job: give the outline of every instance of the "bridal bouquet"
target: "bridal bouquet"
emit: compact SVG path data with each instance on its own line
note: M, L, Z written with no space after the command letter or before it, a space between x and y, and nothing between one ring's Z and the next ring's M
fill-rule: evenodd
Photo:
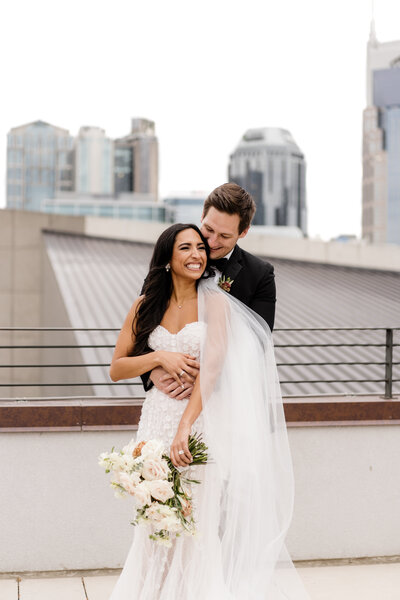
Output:
M165 454L162 442L155 440L143 441L137 444L132 440L121 450L102 453L99 458L99 465L105 469L106 473L112 472L113 477L111 484L117 497L122 497L128 494L134 497L135 505L135 517L131 524L135 525L140 524L149 526L151 530L149 537L161 545L171 546L171 536L179 537L182 532L193 536L196 531L192 513L191 490L190 484L197 484L201 481L188 478L174 466L170 458ZM189 450L193 459L190 466L206 463L208 458L207 452L208 448L202 440L200 435L190 435L188 442Z

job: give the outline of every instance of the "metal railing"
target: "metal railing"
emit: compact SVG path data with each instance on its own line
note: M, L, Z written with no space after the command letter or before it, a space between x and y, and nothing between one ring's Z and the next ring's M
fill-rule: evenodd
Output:
M332 327L328 328L282 328L274 330L274 338L279 340L274 345L281 356L283 350L295 349L336 348L362 348L367 349L382 348L382 360L361 360L290 361L278 360L277 365L279 370L285 367L357 366L368 367L377 366L382 367L382 377L346 378L317 379L313 378L287 379L281 377L280 385L304 384L373 383L384 384L384 398L389 399L393 398L393 384L400 382L400 378L394 376L394 369L400 365L400 360L395 360L394 353L395 349L400 347L400 343L395 342L395 334L400 328L365 328ZM114 343L95 343L54 344L46 344L40 343L26 344L14 343L4 344L0 343L0 369L22 369L33 368L37 369L108 368L109 362L40 362L29 362L25 363L9 361L1 362L1 350L41 350L105 350L114 348ZM342 332L382 332L382 340L365 342L358 341L354 342L336 341L323 343L315 340L304 343L279 343L280 334L296 334L300 332L308 336L312 333ZM0 373L0 388L57 387L135 386L141 385L139 381L116 383L109 381L37 382L3 381ZM0 334L7 332L15 334L22 333L28 334L49 332L78 333L115 334L120 330L116 328L78 328L56 327L0 327Z
M275 332L294 332L299 331L303 332L352 331L378 331L385 332L385 340L380 343L342 343L283 344L274 344L275 348L357 348L385 348L385 361L353 361L317 362L299 362L295 363L287 362L278 362L277 367L298 366L342 366L346 365L351 366L359 365L366 366L384 366L384 376L380 379L323 379L291 380L290 381L280 380L280 384L321 383L385 383L385 389L384 397L388 399L393 398L393 383L399 382L400 380L393 377L393 367L400 365L400 361L394 361L394 348L400 347L400 343L394 343L394 331L400 331L400 328L339 328L334 327L330 328L294 328L276 329Z

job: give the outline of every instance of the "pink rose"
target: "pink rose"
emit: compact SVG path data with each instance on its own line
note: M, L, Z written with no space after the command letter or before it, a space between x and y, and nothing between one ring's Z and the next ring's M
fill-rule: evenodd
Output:
M171 509L168 507L157 502L153 502L146 511L146 517L152 521L153 523L157 523L163 520L167 516L171 515ZM167 509L167 512L164 510Z
M135 487L132 493L133 497L134 497L137 508L142 508L146 505L150 505L151 501L151 497L150 492L147 486L147 482L141 482Z
M129 494L134 495L136 487L140 482L140 475L136 472L131 473L133 474L121 473L119 475L119 482Z
M186 517L190 516L192 513L192 505L191 500L181 496L179 498L182 508L183 516Z
M172 483L165 480L157 480L155 481L146 481L145 483L150 493L153 498L162 502L166 502L166 501L174 496L174 493L172 489Z
M167 479L170 472L167 462L163 459L155 457L150 457L145 459L142 469L142 477L147 480L156 480Z
M150 457L154 458L156 457L160 459L164 451L163 443L159 440L151 440L145 443L141 449L141 456L145 459Z

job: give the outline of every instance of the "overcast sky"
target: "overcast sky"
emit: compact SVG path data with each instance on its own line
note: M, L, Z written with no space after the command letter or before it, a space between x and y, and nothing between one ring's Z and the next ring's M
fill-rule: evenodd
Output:
M361 205L361 137L362 111L365 105L365 62L371 15L371 3L367 0L176 0L56 0L5 0L0 11L0 45L2 60L2 86L0 119L2 180L0 206L5 206L6 135L10 128L39 119L67 129L75 136L81 125L101 126L111 138L129 133L131 117L140 116L155 120L160 147L160 196L179 190L210 190L227 180L228 158L247 128L273 126L289 129L305 155L307 163L307 193L309 234L327 239L341 233L360 233ZM400 38L400 2L396 0L375 0L376 37L382 42Z

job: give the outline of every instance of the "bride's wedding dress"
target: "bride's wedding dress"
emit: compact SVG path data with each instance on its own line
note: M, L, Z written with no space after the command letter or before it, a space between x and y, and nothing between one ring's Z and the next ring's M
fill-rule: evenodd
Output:
M270 333L267 326L239 302L223 293L210 281L203 281L199 287L199 320L188 324L177 333L171 333L159 324L149 337L149 346L154 350L175 351L190 354L200 360L200 369L203 410L192 428L192 433L203 433L204 441L208 444L211 461L206 465L189 467L188 477L201 480L201 484L192 484L193 512L198 533L195 537L182 536L173 541L171 548L164 547L149 539L149 530L139 525L133 531L133 542L120 577L109 600L309 600L284 545L284 537L291 519L293 504L293 478L290 455ZM146 394L136 440L162 439L168 453L187 402L171 399L154 387Z

